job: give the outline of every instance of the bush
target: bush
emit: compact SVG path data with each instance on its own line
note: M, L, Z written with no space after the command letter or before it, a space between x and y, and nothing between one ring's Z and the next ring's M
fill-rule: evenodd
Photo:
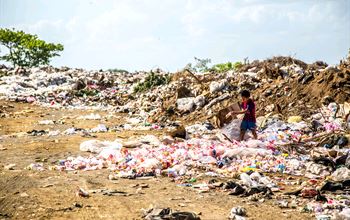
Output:
M0 57L0 59L11 63L15 66L28 67L34 67L42 65L49 65L51 57L59 56L59 52L64 50L63 45L59 44L47 43L45 41L38 39L37 35L28 34L22 31L17 31L13 30L7 29L0 29L0 44L6 47L9 51L9 53Z
M143 82L139 82L134 88L134 93L143 92L148 90L156 86L167 84L170 82L171 78L169 75L165 76L157 74L151 71L146 77L144 81Z
M240 69L243 65L241 62L234 62L236 63L230 62L226 62L228 63L223 63L214 65L212 68L213 71L222 72L226 72L231 70L235 70L236 71Z

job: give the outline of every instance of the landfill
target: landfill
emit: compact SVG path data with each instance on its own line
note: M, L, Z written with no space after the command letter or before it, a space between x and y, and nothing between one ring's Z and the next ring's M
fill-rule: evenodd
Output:
M64 124L65 118L59 121L46 119L35 122L42 126L52 126L52 130L29 130L19 135L31 137L55 137L80 135L88 139L76 146L83 154L71 154L61 158L55 158L55 163L33 161L24 168L36 172L70 172L100 170L109 170L108 180L151 178L169 178L179 187L200 193L211 192L224 192L229 195L260 203L271 200L282 209L297 209L301 212L312 213L316 219L350 219L350 153L350 56L331 67L320 61L311 64L289 57L279 57L247 63L237 70L197 73L187 69L174 73L169 73L157 68L149 72L134 72L90 71L65 67L17 68L1 66L0 91L1 99L10 102L25 103L42 107L75 111L82 110L96 110L121 114L125 123L111 126L99 122L117 119L112 114L102 115L95 113L80 115L75 120L100 123L95 127L85 128L73 127L62 129L54 127ZM257 107L258 140L248 132L243 141L239 141L241 117L225 117L229 108L239 108L240 92L244 89L250 90ZM178 212L167 209L147 209L143 215L143 219L165 219L159 216L189 216L193 219L200 219L200 215L189 212ZM123 131L153 131L162 133L148 134L126 138L117 137L112 140L98 139L96 135L100 133L119 133ZM169 82L154 86L142 92L134 92L141 83L147 83L151 73L170 78ZM238 206L226 211L229 219L249 219L250 209ZM88 198L93 196L80 187L76 195ZM18 167L15 163L4 167L10 171ZM0 112L2 117L7 117L6 109ZM9 139L12 135L2 135L1 139ZM197 182L199 177L204 177L205 181Z

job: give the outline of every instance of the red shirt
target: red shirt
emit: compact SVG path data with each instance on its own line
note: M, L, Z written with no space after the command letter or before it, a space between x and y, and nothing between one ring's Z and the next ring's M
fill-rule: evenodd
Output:
M248 99L247 102L242 102L242 108L245 110L247 110L243 118L243 121L252 122L256 123L255 108L255 104L253 100L252 99Z

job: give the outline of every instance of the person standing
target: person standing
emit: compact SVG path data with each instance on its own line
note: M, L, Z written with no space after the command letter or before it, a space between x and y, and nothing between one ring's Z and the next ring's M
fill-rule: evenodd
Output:
M242 122L240 126L240 141L242 141L247 130L251 131L254 137L254 139L257 139L256 126L256 114L255 116L256 109L254 101L250 98L250 92L247 90L243 90L241 93L242 100L241 109L243 110L237 111L232 111L227 114L226 117L228 117L235 114L244 114L244 116Z

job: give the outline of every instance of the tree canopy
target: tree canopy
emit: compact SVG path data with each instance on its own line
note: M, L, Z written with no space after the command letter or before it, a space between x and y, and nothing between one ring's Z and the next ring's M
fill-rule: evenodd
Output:
M59 52L63 51L64 47L60 44L48 43L43 40L39 39L37 35L28 34L22 31L18 31L5 28L6 29L0 29L0 44L8 48L9 52L10 53L0 56L0 60L3 60L11 63L15 66L30 67L34 67L42 65L49 65L51 57L59 56Z

